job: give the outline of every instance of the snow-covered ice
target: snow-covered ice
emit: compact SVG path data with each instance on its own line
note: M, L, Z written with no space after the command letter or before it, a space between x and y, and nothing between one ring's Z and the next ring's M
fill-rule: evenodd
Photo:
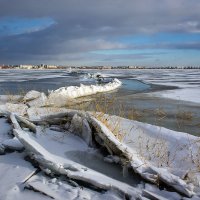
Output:
M193 88L185 88L170 90L158 92L149 93L150 96L153 96L166 98L173 99L177 100L181 102L181 101L185 101L197 103L199 104L200 102L200 87L196 88L197 87Z
M156 70L156 73L151 70L144 70L143 73L139 73L136 75L136 79L140 80L146 83L150 83L158 85L173 86L178 87L177 89L160 91L151 93L149 93L150 96L154 96L168 98L177 100L182 101L187 101L196 103L200 104L200 70L180 70L182 69L176 70L167 70L159 69L161 70Z

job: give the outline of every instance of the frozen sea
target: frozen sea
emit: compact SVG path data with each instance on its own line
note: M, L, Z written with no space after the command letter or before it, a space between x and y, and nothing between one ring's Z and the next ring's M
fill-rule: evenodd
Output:
M4 70L0 70L0 94L18 94L21 92L26 92L33 89L39 91L46 92L50 90L58 89L59 87L68 86L79 86L81 82L81 84L87 84L85 85L95 84L94 79L88 77L89 72L85 71L80 71L68 72L65 70ZM121 91L127 92L130 91L134 93L151 89L149 85L135 79L131 76L127 77L127 73L122 75L118 78L123 80L123 85ZM110 78L118 77L120 75L117 73L115 74L104 74L109 77ZM96 71L91 73L97 73Z
M200 77L200 70L146 70L141 70L79 70L70 72L66 70L0 70L0 95L23 94L30 90L35 90L42 91L46 93L50 90L57 89L64 86L79 86L80 84L84 84L88 85L95 84L95 80L90 77L94 74L100 73L106 80L110 80L113 78L117 78L122 81L123 85L120 89L105 94L106 98L114 99L115 103L107 111L108 113L121 115L118 110L119 105L123 105L123 116L127 118L132 110L133 119L140 121L162 126L175 130L189 133L195 135L200 135ZM89 97L91 99L101 99L102 94ZM88 107L89 110L93 110L95 106L91 103Z
M104 109L105 113L113 114L136 120L134 121L130 120L128 124L126 119L114 117L112 123L114 129L118 128L114 122L121 123L122 133L127 131L126 137L124 137L124 143L141 157L146 159L154 165L162 166L161 169L169 168L180 174L181 178L184 171L188 174L188 169L197 170L197 174L193 175L195 182L199 174L199 156L199 138L186 133L200 136L200 79L200 70L109 70L97 71L93 70L87 71L75 71L71 72L64 70L0 70L0 104L3 103L4 95L23 94L30 90L36 90L48 93L48 90L53 90L65 86L85 84L89 85L97 83L93 77L95 74L100 73L106 82L118 77L123 84L119 89L110 92L83 97L80 99L73 99L80 104L73 105L75 109L97 110L97 107ZM24 147L11 134L12 127L7 121L7 119L0 117L0 124L1 129L0 140L0 172L1 178L0 199L14 200L23 199L61 199L117 199L125 199L125 196L116 190L111 190L105 191L97 190L86 183L74 180L70 180L63 176L47 175L50 170L44 169L45 173L41 171L37 164L27 157L27 152L17 148ZM151 199L155 196L156 199L184 199L171 188L166 187L161 184L159 188L142 179L138 175L127 169L125 164L122 171L122 167L114 163L105 162L104 149L102 152L87 146L86 143L75 135L69 133L57 131L45 126L38 130L37 135L25 131L20 134L21 139L25 138L25 144L36 145L40 156L48 158L57 164L63 159L63 162L73 161L76 165L83 164L85 170L83 175L87 175L87 170L94 170L88 177L104 183L112 182L122 188L129 189L135 198L140 194ZM49 112L48 108L40 108L42 114ZM200 195L198 186L197 194L193 199L198 199ZM4 152L4 146L11 149ZM38 116L39 112L35 110L35 116ZM164 127L181 132L172 131L162 127ZM156 148L159 152L155 157ZM136 168L143 168L143 164ZM145 174L149 171L144 170ZM55 125L51 127L55 129ZM146 122L141 123L136 121ZM154 124L159 126L149 125Z

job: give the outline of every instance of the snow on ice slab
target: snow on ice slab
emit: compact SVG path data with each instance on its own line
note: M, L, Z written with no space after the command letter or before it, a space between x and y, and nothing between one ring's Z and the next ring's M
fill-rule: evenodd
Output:
M41 94L42 93L34 90L32 90L30 91L24 96L23 100L26 101L30 101L40 97Z
M193 195L193 189L192 185L188 185L183 179L183 177L178 177L178 176L171 173L167 168L163 168L163 166L157 167L154 162L149 162L144 156L141 152L137 152L138 149L133 146L132 148L124 143L123 140L123 136L122 139L117 138L117 137L120 133L120 127L123 126L118 124L119 128L117 132L118 135L114 135L103 123L93 117L91 117L93 124L94 127L98 127L100 129L98 133L98 134L102 133L100 136L103 141L104 141L105 145L109 147L110 149L114 150L114 153L122 154L124 156L130 161L130 164L132 168L135 172L140 174L143 178L154 183L155 183L159 180L169 185L175 189L179 192L184 194L190 197ZM115 116L115 120L110 123L114 126L112 130L116 129L116 122L119 123L118 119L120 119L120 116L119 118ZM109 117L103 119L104 122L107 121L106 123L108 126ZM145 148L145 151L147 152L150 150ZM129 120L129 121L130 123L135 121ZM132 127L127 134L131 132ZM155 141L153 145L155 146Z
M64 174L71 178L78 180L86 181L86 182L102 189L109 189L114 188L124 192L130 194L130 186L122 184L122 183L103 174L89 168L89 167L78 162L78 163L63 156L60 151L59 156L54 149L54 152L50 152L51 150L45 144L41 144L39 140L34 139L39 137L36 134L36 137L30 133L23 131L19 130L15 130L14 133L18 138L24 145L26 149L35 154L35 158L44 168L48 168L56 173L60 174ZM85 115L81 112L81 117L85 116L90 124L94 127L97 132L95 136L99 136L101 142L99 144L104 146L112 154L120 156L123 161L124 157L130 161L130 165L134 171L138 173L144 178L154 183L159 179L160 180L171 186L178 191L185 194L185 195L190 196L193 194L191 187L185 183L182 179L184 177L179 177L171 173L166 167L160 166L160 168L153 162L149 162L142 154L138 154L137 150L127 145L123 142L120 142L107 127L88 113ZM112 183L112 188L111 185L111 181Z
M120 138L122 143L132 149L146 160L154 165L158 167L163 167L168 169L180 176L189 175L187 171L198 171L198 163L193 162L198 160L198 151L200 147L199 137L196 137L182 132L178 132L161 127L149 124L139 122L115 116L103 115L102 120L99 116L100 121L107 119L107 123L110 130L114 130L117 125L118 127L118 138Z
M26 94L23 98L23 102L24 102L30 107L41 107L46 105L47 97L43 92L39 92L34 90L32 90L27 93Z
M36 135L36 137L30 133L18 130L14 130L15 134L22 143L24 144L26 149L32 154L34 153L35 159L44 167L42 168L47 168L54 172L54 173L66 175L70 178L77 180L85 181L99 188L107 190L113 188L121 191L130 195L136 195L138 192L138 190L131 186L125 183L118 181L103 174L98 172L91 169L86 166L80 164L69 159L65 156L63 154L72 150L77 151L77 149L82 151L88 148L85 142L76 136L72 134L68 134L64 140L65 145L62 145L63 139L58 137L48 139L46 136L46 140L41 139L39 135ZM56 148L56 145L52 145L56 143L59 148ZM69 143L67 145L65 141ZM54 146L54 148L51 147Z
M29 179L26 185L27 188L30 187L37 191L42 193L55 199L64 200L69 199L67 200L76 199L81 199L79 200L86 199L92 199L99 200L106 199L119 200L123 199L123 196L113 191L105 192L97 192L87 188L83 188L81 187L76 183L75 182L76 186L68 183L68 182L60 180L60 178L50 178L41 173Z
M9 154L3 155L0 156L0 185L1 183L0 190L0 199L4 200L7 199L15 199L15 196L10 196L10 195L12 192L13 191L20 193L21 191L20 187L23 182L29 175L35 171L35 169L30 163L25 161L24 158L25 155L22 153L18 153L14 152Z
M34 121L36 120L40 120L40 119L45 117L46 116L57 114L59 113L63 113L69 111L70 109L63 108L51 107L44 107L42 108L32 107L28 109L27 112L29 119Z
M27 105L30 107L40 107L45 106L47 102L47 98L45 94L44 93L40 93L40 96L39 97L34 99L27 102Z
M7 103L3 105L0 105L0 114L11 113L11 112L19 115L23 115L21 116L25 115L28 108L28 106L24 104L19 104Z

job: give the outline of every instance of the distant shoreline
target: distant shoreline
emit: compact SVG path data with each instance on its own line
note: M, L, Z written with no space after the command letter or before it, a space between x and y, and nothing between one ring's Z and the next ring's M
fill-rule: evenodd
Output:
M75 68L67 68L69 67L63 68L31 68L33 69L25 68L16 68L10 67L8 68L0 68L0 70L31 70L29 71L34 70L73 70L71 71L76 70L103 70L101 71L108 70L193 70L197 69L195 70L200 70L200 67L184 68L167 68L163 67L162 69L162 67L158 68L118 68L120 67L113 68L115 67L111 68L94 68L96 67L92 68L86 68L82 67L84 68L79 67Z

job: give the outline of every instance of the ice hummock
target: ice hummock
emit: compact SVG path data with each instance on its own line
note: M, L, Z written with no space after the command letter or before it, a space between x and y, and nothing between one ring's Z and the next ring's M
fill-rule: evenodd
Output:
M48 100L48 104L60 104L62 101L66 103L66 100L71 99L72 99L89 95L93 95L98 93L107 92L114 90L118 88L122 85L122 82L119 80L115 78L110 82L105 84L89 85L85 85L81 84L80 87L76 86L62 87L56 90L50 91L49 93Z

